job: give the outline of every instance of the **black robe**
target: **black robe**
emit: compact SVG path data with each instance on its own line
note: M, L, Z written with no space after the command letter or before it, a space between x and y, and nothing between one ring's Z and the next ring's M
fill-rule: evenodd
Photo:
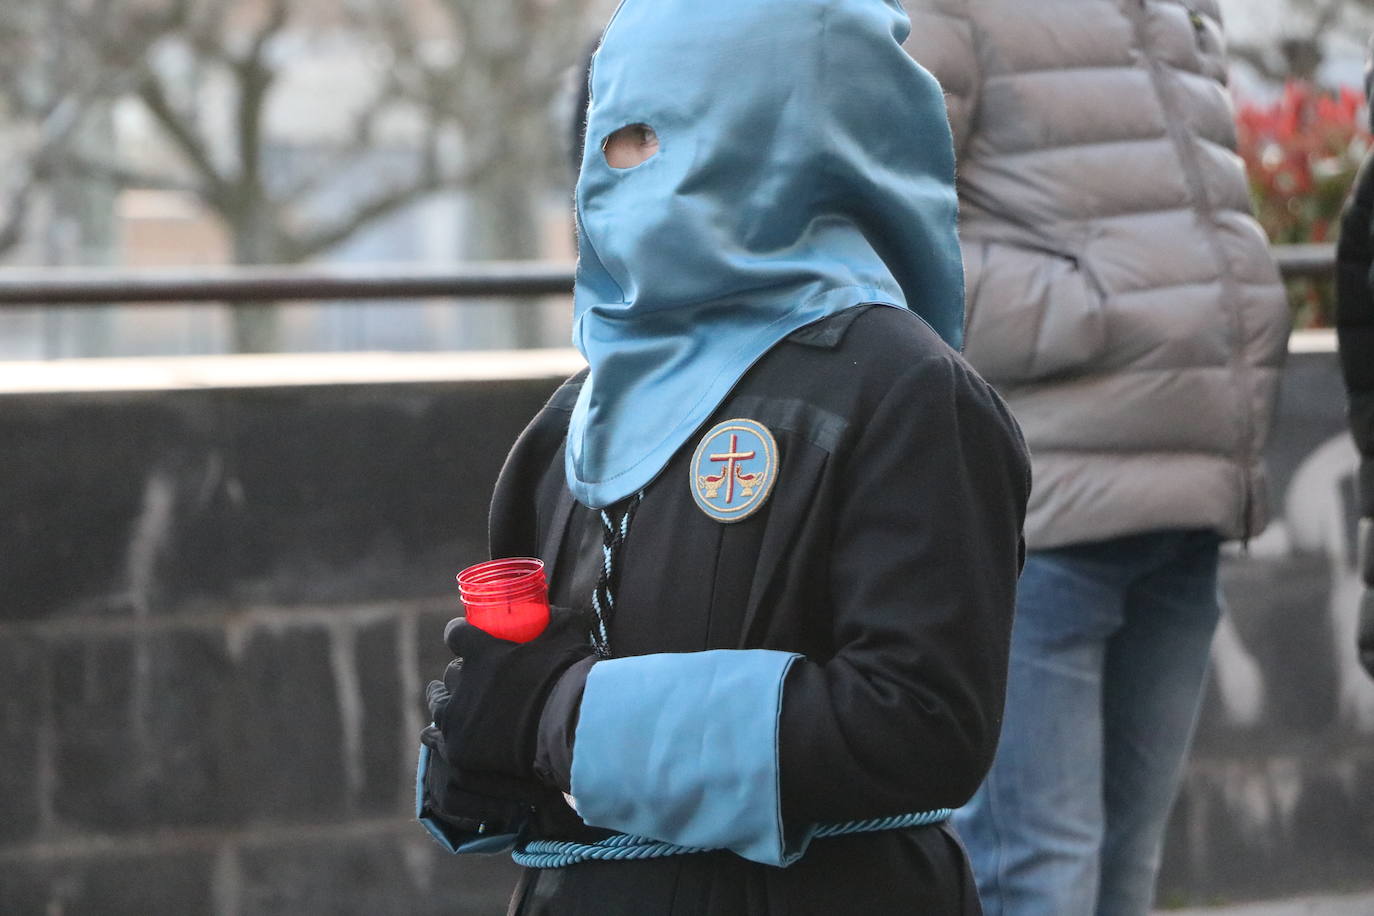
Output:
M957 806L969 799L991 762L999 732L1016 580L1023 554L1021 529L1029 488L1029 462L1017 426L994 391L926 325L906 309L859 306L793 333L752 367L706 425L746 417L766 425L778 442L780 472L766 504L751 517L729 525L711 519L695 504L688 479L695 439L686 444L647 488L621 551L611 645L615 656L717 649L777 649L805 655L786 675L778 738L783 823L839 822ZM526 871L511 903L511 914L665 914L958 914L979 912L965 857L948 827L938 826L814 840L800 861L781 869L720 852ZM564 440L582 375L561 387L512 448L493 497L490 537L492 556L540 555L548 564L554 604L586 607L602 554L597 513L572 501L564 480ZM537 831L551 838L585 840L607 835L584 827L569 810L546 812Z
M1361 457L1358 473L1358 503L1361 516L1374 524L1374 276L1370 275L1374 256L1374 153L1361 166L1343 213L1337 252L1336 279L1336 319L1340 358L1349 400L1349 420L1353 438ZM1360 573L1363 585L1357 629L1357 648L1363 668L1374 678L1374 537L1360 555Z

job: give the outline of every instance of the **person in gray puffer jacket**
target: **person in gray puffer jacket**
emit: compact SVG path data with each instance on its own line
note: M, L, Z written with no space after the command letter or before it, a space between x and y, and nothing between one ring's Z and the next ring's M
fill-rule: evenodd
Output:
M1216 576L1219 542L1256 535L1267 517L1263 453L1289 328L1284 291L1250 203L1227 90L1224 40L1216 0L906 0L914 23L907 49L943 83L954 130L968 299L966 358L1004 394L1032 450L1034 482L1026 524L1029 555L1021 578L1002 742L989 777L955 821L968 845L989 915L1145 914L1149 911L1165 826L1196 719L1219 607Z
M1364 590L1362 595L1356 639L1360 661L1367 672L1374 678L1374 273L1370 272L1374 256L1374 153L1370 153L1361 167L1343 212L1337 253L1336 314L1340 356L1349 399L1349 417L1352 434L1361 456L1357 490L1361 515L1359 549ZM1374 115L1374 78L1367 74L1366 87Z

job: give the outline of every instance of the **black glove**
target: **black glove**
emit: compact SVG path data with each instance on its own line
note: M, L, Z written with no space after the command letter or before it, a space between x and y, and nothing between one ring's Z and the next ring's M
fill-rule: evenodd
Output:
M538 638L522 644L493 637L461 618L450 622L445 633L446 643L459 659L446 670L444 682L431 682L427 691L428 704L439 733L439 752L467 789L486 795L533 800L545 790L534 770L539 721L549 694L567 669L592 655L586 616L561 608L552 608L549 626Z
M478 791L470 779L465 779L444 759L442 735L437 727L431 725L421 732L421 743L430 750L429 764L425 771L420 816L441 822L454 830L458 837L492 834L518 833L530 814L530 802L524 787L497 789L498 795L490 794L494 788L489 781L477 780L483 791Z

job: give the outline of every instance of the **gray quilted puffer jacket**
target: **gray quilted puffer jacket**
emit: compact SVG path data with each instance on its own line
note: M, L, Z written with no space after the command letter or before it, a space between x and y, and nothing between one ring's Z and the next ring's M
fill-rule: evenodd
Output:
M1252 216L1227 88L1224 43L1215 0L906 0L913 26L908 48L946 89L959 161L961 228L968 287L967 357L1007 398L1034 454L1034 484L1026 527L1029 546L1040 549L1158 529L1211 528L1232 539L1256 534L1267 518L1263 452L1289 328L1285 297L1263 233Z

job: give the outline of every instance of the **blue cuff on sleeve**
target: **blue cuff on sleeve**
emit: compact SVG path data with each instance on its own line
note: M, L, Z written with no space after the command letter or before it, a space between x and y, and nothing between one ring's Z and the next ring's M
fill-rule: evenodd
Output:
M603 661L591 667L580 709L573 754L572 789L580 816L586 823L683 846L730 850L751 861L783 867L799 857L811 835L785 836L781 816L778 747L778 732L784 679L798 655L773 650L718 650L694 653L649 655Z
M427 816L425 800L425 776L430 762L431 748L422 744L419 750L416 781L416 817L426 829L447 851L457 854L489 854L506 852L514 847L518 834L498 834L486 835L475 832L461 832L438 820Z

